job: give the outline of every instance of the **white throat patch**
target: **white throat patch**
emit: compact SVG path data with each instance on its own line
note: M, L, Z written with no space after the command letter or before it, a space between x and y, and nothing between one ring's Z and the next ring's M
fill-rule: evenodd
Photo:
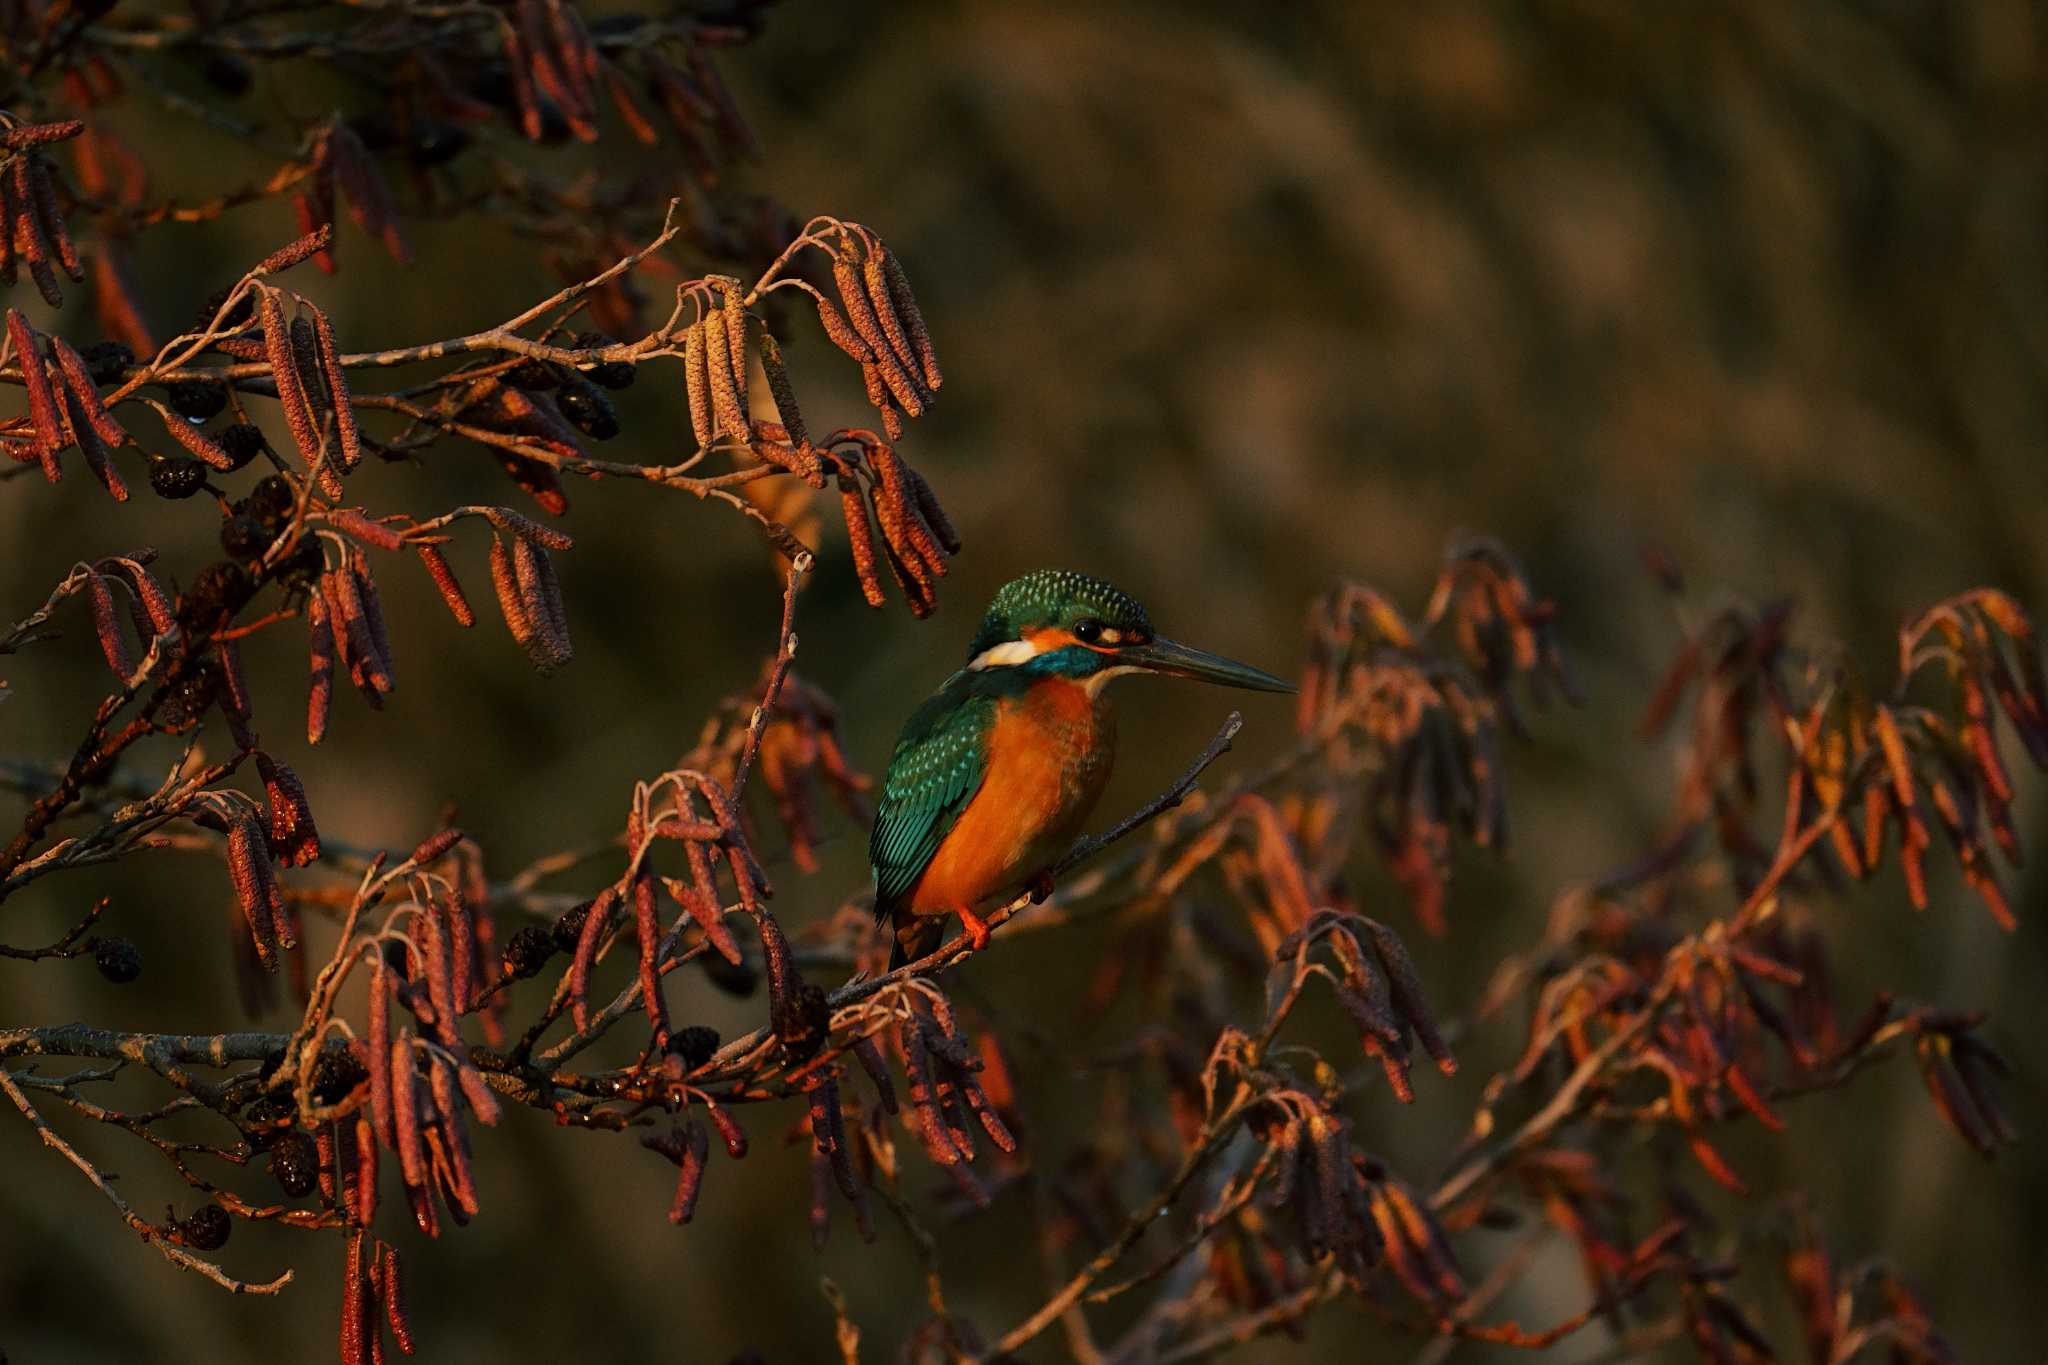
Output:
M967 669L977 671L995 667L1018 665L1024 663L1047 651L1030 640L1016 640L1002 643L985 650L968 663Z
M1145 670L1131 665L1114 665L1087 676L1082 682L1086 694L1091 698L1098 696L1107 682L1116 677Z

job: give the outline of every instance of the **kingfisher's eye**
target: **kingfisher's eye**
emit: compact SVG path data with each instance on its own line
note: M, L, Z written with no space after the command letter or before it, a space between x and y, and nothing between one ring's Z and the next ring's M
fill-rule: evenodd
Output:
M1075 638L1085 644L1095 644L1102 640L1105 630L1104 622L1091 618L1082 621L1075 625L1072 632Z

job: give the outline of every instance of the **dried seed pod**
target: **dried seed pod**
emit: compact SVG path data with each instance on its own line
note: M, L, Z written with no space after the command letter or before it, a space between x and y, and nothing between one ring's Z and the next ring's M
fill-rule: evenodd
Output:
M657 146L660 141L660 134L640 106L624 76L615 65L607 62L602 65L602 75L616 111L632 135L646 146Z
M706 312L701 325L704 330L704 355L716 426L719 433L742 443L750 442L751 430L739 385L741 381L730 366L730 349L726 341L725 320L719 311Z
M1018 1143L979 1085L970 1075L963 1073L956 1082L959 1092L965 1099L969 1109L994 1144L1005 1153L1014 1154L1018 1149Z
M359 1230L351 1233L346 1244L342 1310L339 1333L340 1358L344 1365L371 1365L370 1336L376 1331L370 1304L370 1285L362 1245L364 1234Z
M669 1216L671 1224L682 1225L691 1221L699 1195L708 1152L708 1136L701 1125L691 1120L682 1131L682 1143L679 1158L680 1172Z
M590 1020L588 998L589 977L595 962L599 943L608 927L618 894L616 887L608 887L597 898L585 916L577 940L570 973L570 997L573 1023L579 1035L588 1031Z
M917 357L917 363L927 389L934 393L942 386L943 377L937 363L929 333L906 276L894 254L884 246L879 248L889 296L907 332Z
M211 437L162 405L146 400L162 419L167 433L191 455L203 463L220 472L233 472L247 462L237 459Z
M885 539L895 550L922 585L929 588L930 580L947 574L947 556L914 504L903 464L891 446L877 444L868 449L869 462L880 480L875 502Z
M46 476L54 483L61 477L61 472L55 472L55 453L67 443L66 426L57 406L48 373L43 363L38 343L39 336L19 310L9 308L6 317L7 332L22 374L33 429L36 453L43 463Z
M748 1141L744 1130L730 1111L713 1103L707 1105L709 1117L717 1129L730 1157L736 1160L744 1158L748 1150Z
M537 667L545 674L571 661L573 656L559 584L547 553L539 549L528 539L519 538L513 546L513 566L516 583L539 653L535 660Z
M372 520L357 509L349 508L335 508L324 513L324 518L330 526L378 549L393 551L403 548L404 540L398 531L380 522Z
M379 685L380 690L390 692L394 675L392 651L385 617L381 607L381 598L366 557L359 549L351 548L348 556L346 570L355 587L373 650L375 662L384 680Z
M905 1020L900 1031L900 1043L910 1090L910 1104L919 1121L919 1130L929 1157L937 1165L950 1166L972 1154L958 1145L958 1139L940 1111L937 1088L932 1077L926 1040L922 1027L914 1020Z
M112 460L112 452L89 422L79 400L67 390L62 397L71 429L91 474L116 502L125 502L130 496L128 488Z
M402 1262L396 1248L388 1244L382 1244L380 1250L383 1265L382 1295L386 1313L386 1319L396 1343L404 1354L409 1356L415 1353L415 1341L411 1330Z
M102 562L111 565L123 575L132 588L136 598L142 605L152 628L151 634L160 634L170 629L176 622L175 611L168 597L140 560L126 557L114 557Z
M749 317L766 380L777 410L778 417L791 442L800 449L807 449L811 443L779 344L762 321ZM823 478L821 473L813 482L814 487L823 487Z
M321 449L319 422L295 356L290 324L286 320L280 293L266 288L260 292L258 304L266 355L286 422L301 456L310 468L318 462ZM331 495L340 496L338 487Z
M435 1054L430 1060L430 1092L437 1117L436 1128L444 1141L440 1144L455 1197L455 1208L468 1217L475 1217L480 1211L480 1200L475 1182L469 1142L455 1099L456 1088L455 1067L444 1057ZM435 1137L435 1129L429 1129L429 1138Z
M62 225L54 210L54 197L48 186L47 171L38 155L26 154L14 157L5 168L14 208L12 229L17 250L26 261L39 293L52 308L62 306L63 295L56 282L51 262L60 249L52 241L49 225L53 220L61 234ZM68 237L62 239L64 248L69 249ZM36 172L41 169L40 185Z
M848 531L849 547L864 597L870 607L880 609L886 600L877 570L873 531L866 503L858 481L843 469L837 476L842 512Z
M779 424L756 421L754 425L755 438L751 447L752 452L765 462L795 474L815 488L825 487L825 476L823 464L814 447L786 444L780 438L787 433ZM796 551L808 549L789 535L792 547L777 546L789 557L794 558Z
M939 503L929 484L921 474L907 464L902 464L902 473L917 512L931 529L948 554L958 554L963 546L955 528Z
M638 945L638 971L643 1005L648 1015L657 1050L666 1050L670 1029L666 1004L662 992L660 966L657 958L662 938L653 874L643 866L633 882L632 895Z
M497 529L533 542L537 547L554 551L566 551L574 548L574 540L569 535L537 522L509 509L493 507L481 509L486 520Z
M1414 1030L1424 1049L1444 1075L1456 1074L1457 1063L1437 1028L1424 994L1420 976L1399 937L1383 924L1367 919L1366 924L1378 956L1385 967L1393 1002L1407 1025Z
M870 243L862 264L862 282L867 300L899 364L914 381L921 382L921 366L898 315L883 263L883 250L879 243Z
M250 273L257 277L283 272L329 249L332 242L332 228L330 223L323 223L263 259ZM224 299L218 312L227 313L230 302ZM206 330L212 330L210 318Z
M489 563L494 589L504 619L514 639L542 672L547 671L536 643L535 627L517 582L511 555L500 538L493 536Z
M50 348L65 379L66 386L76 402L76 407L93 430L108 446L117 448L127 443L129 436L104 406L86 362L62 337L52 335L50 339Z
M380 706L382 695L393 691L393 681L387 664L378 648L365 607L361 586L352 564L344 563L340 568L324 572L320 578L321 595L325 600L330 627L335 637L336 649L364 697L374 706Z
M473 976L477 947L471 915L464 897L457 892L442 899L448 921L448 944L450 963L450 985L454 1011L458 1017L474 1009Z
M336 181L346 199L351 217L366 234L380 240L397 264L410 265L414 256L384 178L358 136L346 123L338 121L331 125L327 134L327 148Z
M898 359L868 301L859 273L850 261L842 257L834 257L832 271L841 302L855 331L866 346L878 378L895 404L911 417L922 416L924 403L917 384Z
M372 945L367 1008L366 1045L370 1060L370 1110L376 1135L388 1149L396 1146L389 1021L391 987L382 950Z
M878 1100L885 1112L893 1116L900 1110L892 1081L881 1053L871 1038L862 1036L853 1043L851 1050L876 1090Z
M124 682L134 674L136 666L124 635L121 631L112 595L101 575L89 572L86 576L86 585L96 634L106 662L116 678Z
M508 476L544 510L559 517L567 512L569 503L559 478L548 464L496 445L486 447Z
M409 1192L426 1190L429 1173L424 1149L411 1032L405 1028L390 1046L390 1070L392 1097L392 1122L400 1159L402 1179ZM415 1202L415 1217L419 1217L419 1205ZM424 1221L421 1230L428 1231Z
M327 618L327 608L323 594L314 593L307 602L310 682L308 700L307 738L309 744L318 744L324 735L331 702L334 650L334 637Z
M260 750L256 754L259 773L264 784L269 805L269 847L278 860L288 866L305 866L317 860L322 847L302 783L290 767Z
M31 204L47 237L54 245L58 261L71 281L81 283L85 280L81 262L58 207L54 187L47 160L39 155L30 155L20 159L26 162Z
M747 361L746 341L748 314L744 306L743 287L735 280L721 280L720 299L723 328L727 345L730 368L744 400L748 387L749 369Z
M372 1121L359 1112L352 1126L355 1160L352 1183L354 1214L359 1225L367 1227L373 1222L377 1206L379 1161L378 1148ZM382 1064L388 1067L388 1055Z
M844 314L821 294L815 294L814 298L821 327L829 338L851 359L863 366L865 372L873 363L873 356L869 347L848 323ZM880 379L877 375L870 386L871 396L879 391Z
M431 1008L433 1037L443 1046L459 1051L462 1045L456 1022L458 1011L453 989L450 947L438 904L432 902L414 908L412 916L412 937L420 959L419 974L424 976Z
M706 367L706 344L704 323L700 321L693 324L686 330L684 340L684 356L685 382L693 433L699 449L706 448L716 439L718 431L713 412L708 371Z
M267 854L260 845L261 834L246 813L239 812L227 822L227 861L239 904L263 970L271 973L277 969L277 918L273 912L273 899L277 894ZM275 908L281 911L281 898Z
M10 153L24 151L77 137L85 131L86 126L82 120L71 119L39 124L20 124L0 129L0 149Z
M683 886L672 879L665 879L670 893L684 909L705 938L726 961L736 966L743 961L736 939L723 922L722 908L715 894L707 894L695 888ZM693 843L688 847L694 864L702 860L708 877L708 857L699 844Z

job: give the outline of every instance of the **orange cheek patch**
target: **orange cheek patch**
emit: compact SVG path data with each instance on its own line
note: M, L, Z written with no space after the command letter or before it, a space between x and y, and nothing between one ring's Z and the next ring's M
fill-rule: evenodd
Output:
M1047 653L1077 642L1071 633L1063 629L1055 627L1044 627L1024 633L1023 638L1040 653Z

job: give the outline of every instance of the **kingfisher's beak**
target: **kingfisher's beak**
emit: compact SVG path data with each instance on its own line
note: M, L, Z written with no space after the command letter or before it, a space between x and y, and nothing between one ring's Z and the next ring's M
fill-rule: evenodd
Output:
M1119 663L1160 674L1190 678L1243 689L1288 693L1296 691L1294 684L1264 671L1221 656L1167 639L1156 637L1150 641L1117 649L1115 657Z

